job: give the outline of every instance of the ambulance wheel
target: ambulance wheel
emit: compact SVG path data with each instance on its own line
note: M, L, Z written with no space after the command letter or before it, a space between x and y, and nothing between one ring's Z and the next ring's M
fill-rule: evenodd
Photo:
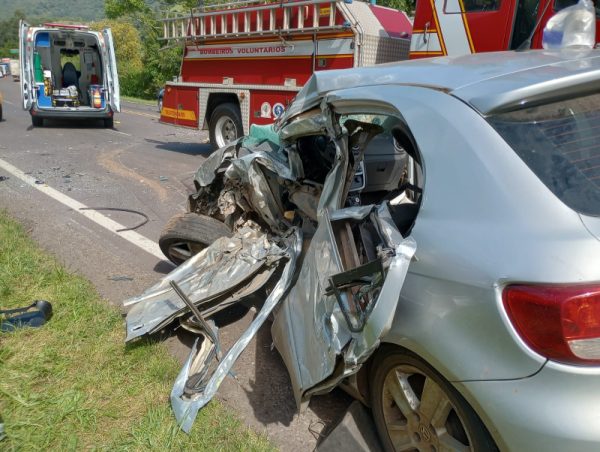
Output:
M231 237L231 230L223 223L213 218L203 215L190 212L176 215L170 219L161 233L159 240L159 245L164 255L174 264L179 265L211 244L220 237Z
M113 128L114 126L114 120L111 116L111 118L105 118L104 121L104 127L107 128Z
M32 116L32 125L35 127L43 127L44 119L36 116Z
M209 127L209 131L210 141L213 149L221 148L243 136L243 127L241 118L241 114L239 106L232 103L225 103L216 107L210 116Z

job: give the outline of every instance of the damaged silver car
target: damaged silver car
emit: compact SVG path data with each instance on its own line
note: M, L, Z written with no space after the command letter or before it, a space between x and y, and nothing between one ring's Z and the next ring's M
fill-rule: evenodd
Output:
M218 150L198 169L195 179L198 191L190 197L190 213L173 219L162 237L193 232L200 250L154 287L124 304L132 306L127 317L127 341L157 332L177 319L183 327L196 332L201 336L174 387L171 397L176 415L184 430L189 430L198 410L209 401L239 355L269 315L274 313L273 340L288 366L299 406L313 394L329 391L349 376L357 372L377 348L381 336L389 330L401 287L416 246L414 240L403 237L393 219L394 211L404 205L414 212L420 194L410 186L408 165L417 165L391 133L400 125L400 120L389 112L359 113L333 111L327 101L284 125L276 135L271 128L255 128L251 135L238 143ZM212 314L244 299L260 290L269 293L258 315L236 344L227 352L221 351L216 326L205 319ZM365 186L363 155L370 143L391 147L392 163L398 176L394 193L372 189L369 193L373 200L392 194L392 202L362 205L360 195ZM314 342L310 347L303 343L310 336ZM171 256L186 257L171 251Z
M197 413L211 399L241 353L269 316L273 341L286 366L299 409L314 396L341 386L370 407L385 450L597 450L600 444L600 425L596 416L600 390L600 323L599 210L597 122L600 117L600 52L571 50L469 55L314 74L274 128L252 128L251 135L213 153L198 170L188 212L171 219L160 240L161 249L179 267L140 296L127 300L127 341L162 330L175 322L199 336L172 389L171 400L179 424L188 432ZM253 322L228 351L222 349L212 315L257 294L264 300Z

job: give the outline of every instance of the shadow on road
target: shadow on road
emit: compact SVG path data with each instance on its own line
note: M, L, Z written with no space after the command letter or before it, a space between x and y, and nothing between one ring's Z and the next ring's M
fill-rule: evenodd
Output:
M155 265L153 269L156 272L162 274L167 274L174 270L175 266L174 264L169 261L165 260L162 260Z
M27 129L28 131L32 130L36 128L57 128L80 129L85 129L92 128L103 129L105 128L103 120L92 119L70 118L66 119L54 118L44 118L44 122L43 126L39 127L35 127L31 124Z
M156 149L165 150L171 152L175 152L190 155L201 155L208 156L212 151L212 146L208 143L203 144L199 143L176 142L168 141L160 141L146 138L146 141L154 145Z
M293 393L290 378L284 363L278 351L272 346L271 327L271 322L266 322L259 331L256 337L256 362L254 376L254 380L250 379L248 384L251 388L244 390L253 409L256 419L264 425L278 423L286 426L290 425L299 411ZM310 403L310 408L324 424L325 428L339 418L353 400L350 396L339 389L334 389L331 393L312 397Z

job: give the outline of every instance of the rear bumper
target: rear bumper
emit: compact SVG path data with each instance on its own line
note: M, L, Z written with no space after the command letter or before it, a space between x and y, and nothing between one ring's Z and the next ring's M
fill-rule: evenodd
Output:
M501 450L514 451L534 450L543 451L600 451L600 371L596 369L576 368L549 362L534 376L520 380L464 382L459 384L477 403L485 415L487 426L498 443Z
M63 107L57 108L40 109L35 106L30 110L30 115L42 118L53 118L78 119L76 118L85 119L104 119L113 117L114 113L110 108L102 109L88 109Z

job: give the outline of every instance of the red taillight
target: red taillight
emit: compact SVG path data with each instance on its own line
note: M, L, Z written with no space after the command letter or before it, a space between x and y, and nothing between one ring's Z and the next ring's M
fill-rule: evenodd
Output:
M510 285L505 288L503 294L504 306L511 321L520 336L533 350L549 359L573 364L600 364L600 284L593 285Z

